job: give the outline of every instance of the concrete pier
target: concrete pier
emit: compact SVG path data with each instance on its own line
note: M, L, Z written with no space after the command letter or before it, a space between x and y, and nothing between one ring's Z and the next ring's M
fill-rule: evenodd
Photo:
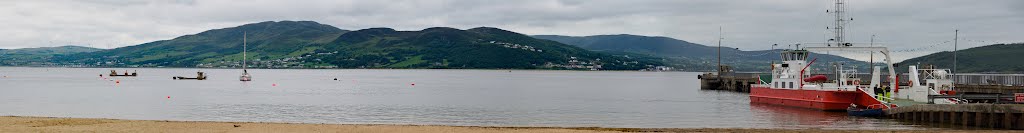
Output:
M1020 104L921 104L895 108L886 111L887 118L918 122L926 122L944 124L957 125L965 127L972 127L1021 130L1024 129L1024 105Z
M756 76L758 74L741 74L717 75L708 73L698 76L701 80L701 90L725 90L739 92L750 92L750 84L757 84L760 82Z
M697 76L697 78L701 80L701 90L724 90L740 92L749 92L751 84L760 84L759 78L758 76L762 73L737 73L732 70L730 66L726 66L722 65L724 66L719 66L718 73L705 73Z

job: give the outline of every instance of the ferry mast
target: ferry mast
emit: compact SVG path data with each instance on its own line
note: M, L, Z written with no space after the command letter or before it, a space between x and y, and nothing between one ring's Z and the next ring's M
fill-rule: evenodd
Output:
M848 18L846 14L846 4L845 0L834 0L834 9L825 11L830 14L834 17L834 21L831 26L825 28L833 33L833 38L829 39L826 43L829 47L835 46L840 47L849 47L853 45L847 42L845 35L845 29L848 22L853 20L852 18Z

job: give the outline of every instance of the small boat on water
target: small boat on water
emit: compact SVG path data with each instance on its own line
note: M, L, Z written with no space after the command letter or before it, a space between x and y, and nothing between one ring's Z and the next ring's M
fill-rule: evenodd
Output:
M243 73L240 77L240 81L251 81L252 76L247 72L246 53L247 47L246 43L246 39L247 33L243 33L243 59L242 63Z
M867 108L862 108L854 106L849 107L847 110L848 115L851 116L872 117L880 117L884 116L884 111L891 108L889 106L885 106L881 104L877 104L866 107Z
M203 80L207 79L207 76L203 73L205 72L197 72L197 76L195 77L188 77L178 76L172 77L172 79L177 80Z
M111 70L110 74L107 75L112 77L117 76L137 76L137 72L133 72L129 74L126 70L124 74L119 74L115 71L117 70Z

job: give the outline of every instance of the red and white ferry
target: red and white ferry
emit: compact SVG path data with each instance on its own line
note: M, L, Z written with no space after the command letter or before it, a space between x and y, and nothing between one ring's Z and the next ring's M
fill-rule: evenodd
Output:
M807 62L809 54L808 50L833 51L880 51L888 57L888 51L883 47L810 47L798 50L786 50L781 53L782 63L772 64L771 77L761 77L761 84L752 85L750 91L750 102L816 109L838 111L846 110L853 105L863 108L882 108L895 106L880 99L888 99L892 97L878 97L874 92L874 87L882 87L878 84L879 68L874 68L873 79L870 86L861 86L861 79L855 77L856 70L845 70L843 64L832 64L832 77L821 75L813 75L808 71L814 60ZM895 78L889 78L891 86L895 87ZM890 62L889 64L890 75L895 75Z
M786 50L780 53L782 63L772 64L771 77L761 76L761 84L751 85L750 94L750 102L817 109L822 110L845 110L855 107L854 109L879 109L896 106L885 102L893 99L892 92L898 89L896 82L894 67L887 48L883 47L856 47L851 43L846 42L844 28L847 22L853 19L845 17L845 0L835 0L835 7L826 12L836 16L829 18L835 21L828 29L835 35L825 43L827 47L807 47L802 49L798 47L794 50ZM869 86L861 86L861 79L855 77L856 70L846 70L842 64L836 62L829 67L831 77L823 75L813 75L808 71L815 60L807 61L811 51L844 51L877 52L883 54L888 68L889 77L885 78L890 85L880 85L879 67L873 66L872 80ZM875 87L890 87L889 91L879 96L875 93Z

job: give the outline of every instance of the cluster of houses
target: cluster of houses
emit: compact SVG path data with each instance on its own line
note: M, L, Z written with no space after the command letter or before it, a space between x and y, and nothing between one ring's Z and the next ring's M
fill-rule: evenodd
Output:
M501 45L506 48L519 49L531 51L536 52L543 52L543 50L537 49L531 46L518 44L513 43L501 42L494 41L490 41L489 43Z
M552 68L556 68L577 69L597 70L601 70L602 66L600 62L600 59L596 59L588 62L589 61L581 61L581 59L576 57L570 57L570 60L564 64L558 64L550 63L550 62L545 64L544 67Z
M278 59L271 60L253 59L246 65L251 68L338 68L334 65L307 65L305 58L311 58L312 55L325 56L333 55L339 53L336 51L334 52L329 52L309 54L294 57L290 57ZM240 68L242 64L240 61L217 61L219 62L197 64L196 67L205 68ZM322 61L319 59L313 59L313 61Z

